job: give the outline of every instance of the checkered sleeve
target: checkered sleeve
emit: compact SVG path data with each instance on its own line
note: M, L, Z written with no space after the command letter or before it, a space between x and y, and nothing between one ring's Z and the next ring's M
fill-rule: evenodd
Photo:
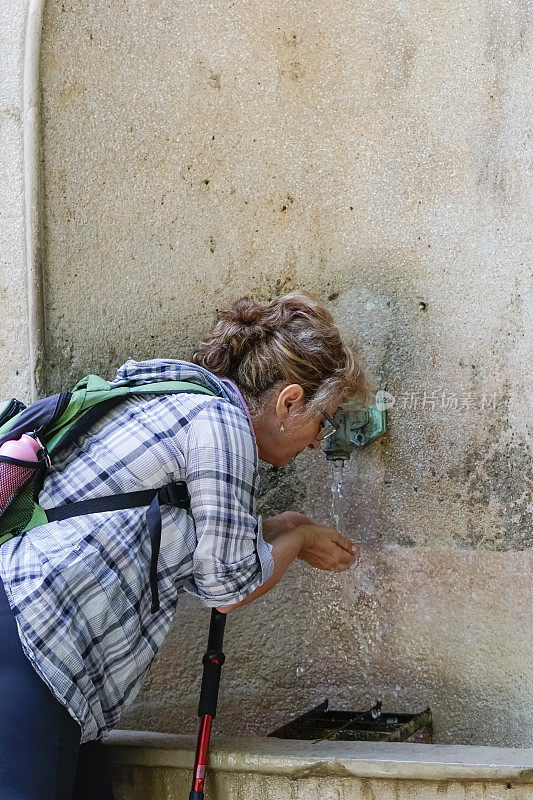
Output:
M199 597L206 606L232 605L243 599L271 576L273 571L272 547L262 537L261 517L255 516L255 495L258 481L257 450L244 412L224 400L209 401L189 424L187 444L186 475L197 539L197 544L193 557L193 575L184 585L185 590Z

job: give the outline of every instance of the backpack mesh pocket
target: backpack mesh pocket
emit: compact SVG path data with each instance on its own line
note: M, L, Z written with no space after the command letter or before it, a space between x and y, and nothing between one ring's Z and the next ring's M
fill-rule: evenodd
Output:
M20 533L25 529L32 517L35 504L35 490L37 482L42 477L45 461L33 462L26 462L11 458L0 456L0 544L7 539Z

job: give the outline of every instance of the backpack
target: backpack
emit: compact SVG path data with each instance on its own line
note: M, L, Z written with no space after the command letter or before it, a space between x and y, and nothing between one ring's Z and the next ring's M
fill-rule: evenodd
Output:
M127 397L164 394L195 393L217 396L214 392L197 383L176 380L160 381L138 385L123 383L119 386L112 386L98 375L89 375L79 381L71 392L64 392L36 401L27 407L15 398L0 405L0 447L7 441L20 439L22 434L27 434L36 439L40 447L37 453L37 461L25 461L0 454L0 544L33 528L50 522L93 513L148 506L146 518L151 542L150 581L152 614L159 610L159 599L157 583L157 565L161 536L160 503L187 509L191 504L185 481L171 483L159 488L119 494L74 502L46 510L39 506L38 499L45 478L55 456L69 446L102 417Z

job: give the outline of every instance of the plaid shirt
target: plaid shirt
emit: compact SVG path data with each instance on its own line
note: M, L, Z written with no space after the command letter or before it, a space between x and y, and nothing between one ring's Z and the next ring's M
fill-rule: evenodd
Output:
M261 518L255 515L255 497L259 480L256 442L241 399L232 387L200 367L185 362L157 360L137 363L130 360L120 369L112 385L133 377L139 385L153 379L194 380L217 392L222 398L188 393L147 398L129 398L102 418L75 444L57 456L38 499L43 508L106 495L159 487L173 481L186 480L191 500L190 510L161 506L162 534L158 568L160 611L150 613L149 569L151 548L145 519L147 508L105 512L48 523L11 540L0 546L0 574L16 618L23 649L45 683L81 726L83 742L98 738L115 726L123 710L134 700L153 659L170 627L180 591L192 592L208 607L237 603L270 577L274 569L270 546L262 539Z

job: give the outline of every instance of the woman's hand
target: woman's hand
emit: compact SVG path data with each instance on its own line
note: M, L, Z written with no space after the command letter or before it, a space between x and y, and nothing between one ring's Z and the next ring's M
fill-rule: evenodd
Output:
M294 511L286 511L275 516L264 518L262 522L263 537L266 541L271 542L278 536L300 525L313 525L313 521L304 515Z
M324 526L312 524L299 525L296 529L302 538L302 545L297 557L305 561L312 566L321 569L331 571L344 571L350 568L360 556L360 548L349 539L343 536L335 529Z
M348 539L342 536L334 529L319 525L305 523L294 526L275 537L272 549L272 555L274 563L274 570L272 576L248 595L241 601L232 605L217 608L223 613L228 613L251 602L265 594L277 584L295 558L301 558L312 566L325 570L338 571L343 571L352 566L359 554L359 547ZM302 517L294 512L284 512ZM291 517L294 522L296 517Z

